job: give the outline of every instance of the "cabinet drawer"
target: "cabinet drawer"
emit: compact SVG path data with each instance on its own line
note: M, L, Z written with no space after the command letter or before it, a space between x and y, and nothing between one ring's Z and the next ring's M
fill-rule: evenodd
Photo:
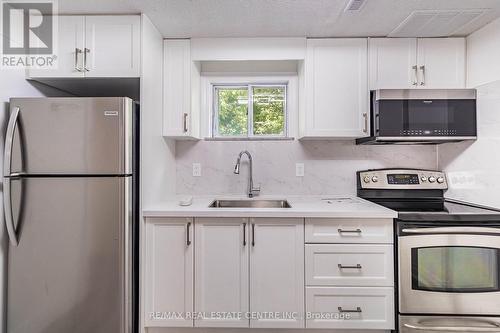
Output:
M382 243L389 244L393 243L393 219L349 219L311 218L306 220L305 227L305 239L306 243Z
M394 286L394 278L393 245L388 245L356 244L357 245L341 244L307 244L305 252L306 276L306 285L315 286L323 286L327 285L336 286Z
M394 289L391 287L380 287L376 288L362 287L351 288L349 287L306 287L306 328L324 328L353 329L394 329ZM323 318L319 317L323 314Z

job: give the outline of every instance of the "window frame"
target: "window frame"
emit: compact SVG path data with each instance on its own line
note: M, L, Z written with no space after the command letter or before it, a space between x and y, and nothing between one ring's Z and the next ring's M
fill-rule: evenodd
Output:
M288 92L288 82L271 82L261 83L254 82L250 83L211 83L212 106L211 108L212 120L211 137L215 139L271 139L276 138L280 139L289 137ZM284 89L284 103L283 107L284 119L284 123L283 134L254 134L254 124L253 120L254 116L253 101L253 87L279 87ZM232 88L236 89L246 88L248 97L247 104L247 135L220 135L219 130L219 104L218 91L225 88L228 89Z

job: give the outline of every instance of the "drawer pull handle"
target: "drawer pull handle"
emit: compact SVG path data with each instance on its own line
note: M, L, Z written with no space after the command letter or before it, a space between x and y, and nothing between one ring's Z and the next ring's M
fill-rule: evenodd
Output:
M345 266L341 264L338 264L338 268L341 269L362 269L362 268L361 264L357 264L353 266L348 266L350 265Z
M358 228L359 229L352 230L348 230L340 229L339 227L338 232L339 233L358 233L358 234L362 233L362 230Z
M342 307L338 307L339 314L340 313L361 313L362 311L363 310L359 307L358 306L355 310L351 309L344 310Z

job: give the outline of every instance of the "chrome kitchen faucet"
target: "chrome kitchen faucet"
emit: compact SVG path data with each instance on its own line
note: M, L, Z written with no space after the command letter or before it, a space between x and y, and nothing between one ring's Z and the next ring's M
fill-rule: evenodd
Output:
M246 150L240 152L236 161L236 164L234 168L234 174L239 174L240 172L240 168L241 158L243 154L247 154L249 161L249 173L248 186L248 190L247 194L249 198L251 198L255 195L257 195L260 191L260 186L254 188L253 183L253 168L252 157L250 153Z

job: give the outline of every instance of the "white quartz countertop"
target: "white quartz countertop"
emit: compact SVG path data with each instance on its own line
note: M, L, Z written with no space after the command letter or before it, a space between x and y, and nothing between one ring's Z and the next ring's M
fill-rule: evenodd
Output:
M397 217L397 212L357 197L345 196L333 196L324 195L320 196L260 196L253 199L249 199L243 196L194 196L190 206L179 206L179 200L181 197L142 208L144 217L324 217L347 218L393 218ZM250 200L277 199L281 200L286 199L290 204L292 208L209 208L210 203L215 199L230 200L239 200L243 199Z

